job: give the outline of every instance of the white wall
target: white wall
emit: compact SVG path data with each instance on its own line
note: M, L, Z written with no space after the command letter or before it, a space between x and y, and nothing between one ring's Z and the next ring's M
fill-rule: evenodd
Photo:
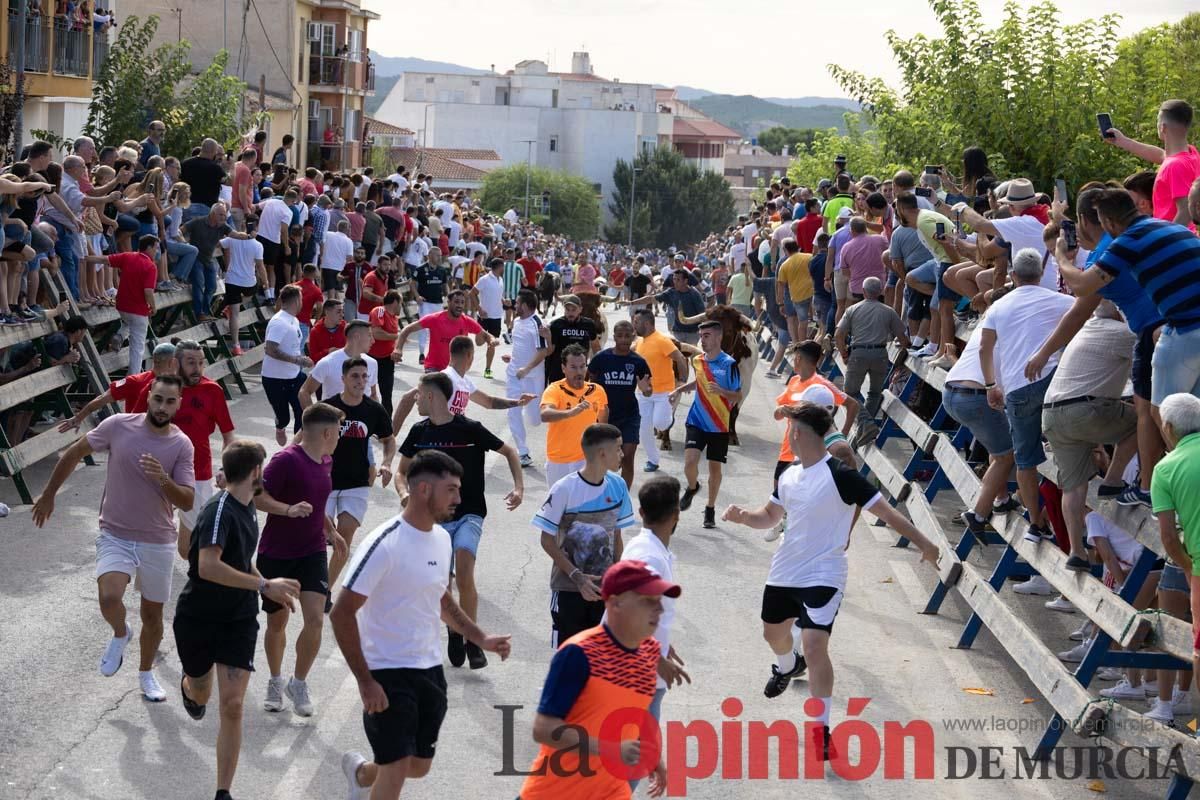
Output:
M84 98L60 97L28 98L23 106L23 144L33 141L32 130L49 130L62 136L69 141L81 136L87 119L89 100Z

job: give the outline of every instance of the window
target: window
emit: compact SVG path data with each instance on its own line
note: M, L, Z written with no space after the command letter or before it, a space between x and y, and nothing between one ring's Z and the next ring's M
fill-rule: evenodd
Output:
M552 92L552 108L558 108L558 101L559 97L558 90L555 88Z
M464 90L455 90L452 95L452 101L456 103L464 103L466 102Z
M549 139L549 152L557 152L558 148L558 136L551 136Z
M336 27L333 23L314 22L309 24L310 55L317 56L331 57L335 55L336 51L335 39Z
M431 76L425 78L425 83L428 84L432 84L435 82L435 78Z
M354 29L348 30L349 39L348 44L349 52L348 57L351 62L360 62L363 58L363 31Z
M589 96L585 96L580 99L580 104L582 108L588 109L592 108L592 98Z
M358 141L361 137L362 132L361 127L361 112L357 109L345 109L343 127L346 141Z
M754 178L759 178L760 176L760 170L758 169L752 169L751 172L751 177Z
M308 105L308 119L315 119L319 118L320 112L320 100L309 100Z
M479 80L471 80L471 84L469 84L473 87L477 87L481 85Z

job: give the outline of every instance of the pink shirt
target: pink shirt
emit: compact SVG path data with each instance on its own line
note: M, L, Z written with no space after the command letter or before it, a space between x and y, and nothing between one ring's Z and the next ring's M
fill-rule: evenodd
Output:
M1200 154L1195 146L1189 145L1185 151L1166 157L1158 171L1154 183L1152 200L1154 217L1168 221L1174 221L1177 214L1177 199L1186 198L1195 179L1200 176ZM1195 232L1195 224L1189 222L1188 227Z
M476 320L463 314L455 320L447 310L421 317L419 325L429 331L429 349L424 363L425 371L441 371L449 365L449 346L452 339L459 335L471 335L481 332L482 328Z
M87 434L87 442L94 452L109 452L105 484L100 510L100 528L118 538L133 541L161 544L173 544L177 537L173 508L159 484L146 475L139 464L139 458L144 452L154 456L174 482L181 486L194 487L193 445L184 433L172 424L165 435L153 433L145 413L128 414L110 416Z
M252 184L252 173L249 167L239 161L235 166L232 186L233 192L232 207L243 210L249 210L253 202ZM243 203L243 193L246 197Z
M868 277L875 276L882 280L887 276L882 261L882 255L888 248L888 242L884 236L877 234L864 234L852 237L841 249L840 256L843 270L848 270L850 279L850 292L862 295L862 283Z

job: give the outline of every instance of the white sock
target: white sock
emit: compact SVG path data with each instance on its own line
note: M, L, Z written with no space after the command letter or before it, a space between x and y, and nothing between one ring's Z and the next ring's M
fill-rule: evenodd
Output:
M777 655L777 665L779 672L785 674L790 672L796 667L796 658L794 652L790 652L784 655Z
M153 671L152 669L150 670L139 670L139 675L142 676L148 676L153 675Z
M270 299L275 299L275 292L274 288L268 287L266 290L266 296Z
M814 698L822 703L822 710L818 718L823 725L828 726L830 722L831 698L827 697L825 698Z

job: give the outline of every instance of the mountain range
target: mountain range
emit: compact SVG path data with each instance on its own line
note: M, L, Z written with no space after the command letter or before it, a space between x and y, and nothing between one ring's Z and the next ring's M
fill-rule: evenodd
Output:
M729 95L689 86L675 86L678 97L703 113L749 137L753 137L766 128L781 126L796 128L844 128L843 114L860 108L856 102L843 98L806 96L791 98L774 97L762 98L752 95ZM418 58L385 56L373 51L369 54L376 71L376 95L367 99L367 114L376 112L401 75L406 71L438 72L456 74L487 74L491 70Z

